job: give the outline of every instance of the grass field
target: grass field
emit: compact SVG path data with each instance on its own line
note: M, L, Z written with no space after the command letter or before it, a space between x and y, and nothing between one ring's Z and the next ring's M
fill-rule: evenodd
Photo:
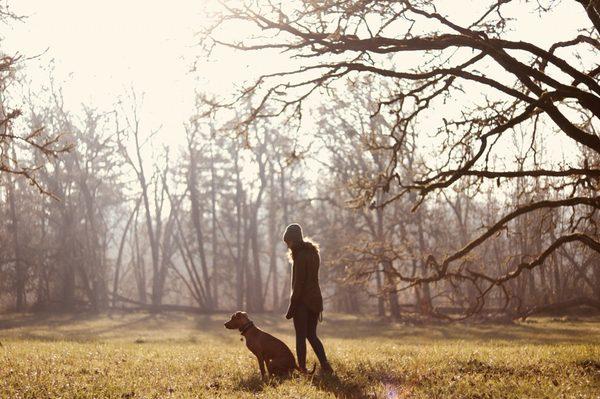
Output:
M531 397L600 398L600 319L583 319L574 321L546 318L529 323L510 325L479 325L411 326L373 321L361 321L353 317L329 315L319 327L327 351L336 372L334 376L297 376L285 381L261 382L256 360L246 348L237 331L226 330L223 326L226 316L196 316L179 314L153 315L137 313L95 316L77 315L0 315L0 398L172 398L215 397L309 398L328 397L371 398L516 398ZM254 317L256 324L282 339L293 349L292 324L277 317L264 315ZM309 365L316 361L310 350Z

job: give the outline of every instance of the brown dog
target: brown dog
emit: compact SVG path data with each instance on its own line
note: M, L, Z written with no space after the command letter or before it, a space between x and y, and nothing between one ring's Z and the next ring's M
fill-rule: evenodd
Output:
M261 373L263 380L266 377L265 364L270 376L277 376L282 377L289 376L293 370L298 370L294 356L285 343L271 335L257 328L249 318L245 312L239 311L232 315L230 320L224 324L227 329L238 329L242 335L246 340L246 345L251 352L257 357Z

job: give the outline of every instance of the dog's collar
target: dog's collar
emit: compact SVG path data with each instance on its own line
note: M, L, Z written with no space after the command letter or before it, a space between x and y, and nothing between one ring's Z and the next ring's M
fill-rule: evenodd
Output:
M241 335L245 335L245 334L248 330L254 326L254 325L252 321L249 321L241 327L240 326L239 330L241 334Z

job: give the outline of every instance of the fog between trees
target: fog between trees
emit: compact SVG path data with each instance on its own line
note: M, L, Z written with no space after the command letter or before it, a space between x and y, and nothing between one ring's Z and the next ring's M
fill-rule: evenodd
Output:
M470 17L448 2L424 1L324 1L289 2L284 9L267 2L225 2L209 26L198 27L203 58L216 48L230 47L240 52L286 51L297 68L250 77L239 92L205 93L197 87L196 110L172 134L182 145L156 140L158 128L143 121L143 92L128 90L108 111L89 103L76 110L65 107L60 86L50 75L47 87L33 93L19 67L28 60L6 53L0 63L2 105L0 119L0 305L3 310L149 309L156 310L283 312L290 294L290 267L281 236L286 225L297 221L321 247L321 284L326 299L325 312L350 312L404 318L523 317L542 310L584 306L600 308L600 241L598 230L600 159L600 68L600 4L596 0L519 2L503 1L480 2ZM537 13L541 30L566 5L579 9L580 27L548 44L540 32L514 37L530 13ZM7 24L18 19L3 6L1 16ZM237 38L235 24L247 25L250 33Z

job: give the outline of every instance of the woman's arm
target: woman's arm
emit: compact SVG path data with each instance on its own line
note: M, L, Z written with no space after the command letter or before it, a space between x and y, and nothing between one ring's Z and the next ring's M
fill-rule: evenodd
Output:
M292 291L290 299L290 304L286 316L287 320L292 318L300 300L302 293L304 289L306 278L306 255L300 252L294 261L293 266Z

